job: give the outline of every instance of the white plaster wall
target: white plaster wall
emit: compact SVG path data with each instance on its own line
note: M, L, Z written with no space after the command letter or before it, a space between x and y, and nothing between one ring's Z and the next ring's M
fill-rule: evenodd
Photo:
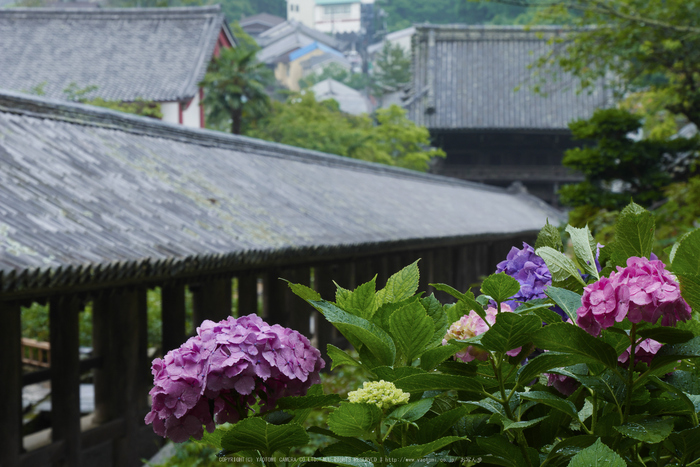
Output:
M161 111L163 115L162 121L178 124L179 122L179 102L162 102L161 105Z
M183 107L183 119L182 124L188 127L201 128L201 120L199 92L185 110Z
M315 8L315 21L316 19L315 29L323 32L330 33L358 32L361 27L361 3L357 2L350 5L350 13L346 15L336 15L330 16L325 14L325 5L317 5ZM337 5L328 5L332 7Z
M287 19L297 21L311 28L315 28L314 19L315 0L287 0Z

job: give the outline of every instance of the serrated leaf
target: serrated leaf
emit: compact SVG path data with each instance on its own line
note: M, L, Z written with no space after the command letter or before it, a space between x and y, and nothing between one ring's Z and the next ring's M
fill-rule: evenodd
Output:
M546 352L532 359L518 370L517 376L517 380L520 384L525 385L536 378L541 374L553 369L558 368L571 366L577 364L591 362L595 360L588 357L569 353L551 352Z
M680 285L682 297L690 306L693 310L700 310L700 275L687 275L679 274L678 278Z
M365 452L372 449L374 447L369 442L353 437L349 437L341 436L335 433L330 430L315 426L310 426L307 431L311 433L315 433L323 435L331 438L336 439L342 442L351 445L359 453Z
M429 348L440 346L445 335L449 327L452 323L448 323L447 315L444 310L442 305L432 294L429 296L419 300L421 304L424 308L427 314L433 321L433 326L435 330L432 337L426 347Z
M417 290L419 282L419 272L417 264L418 260L407 266L400 271L394 274L389 278L385 287L377 292L376 298L380 304L397 302L409 298L413 296Z
M416 434L416 441L420 444L428 443L434 439L444 436L462 417L466 415L468 411L465 406L460 406L443 413L433 418L429 419L424 418L417 421L419 428Z
M486 458L487 462L492 463L498 459L498 465L512 467L522 467L527 465L525 460L519 448L513 444L503 435L498 435L485 438L476 438L476 442L481 449L491 455L491 457Z
M444 306L444 310L447 316L448 323L450 325L459 320L464 315L469 313L469 311L464 303L464 302L459 301L453 304L448 304Z
M554 305L547 300L537 299L539 301L548 302L543 304L527 306L531 303L528 302L518 307L514 312L521 315L532 315L536 316L544 323L551 324L563 321L561 316L550 308Z
M637 331L638 336L645 339L652 339L665 344L677 344L684 343L692 339L694 336L692 332L682 330L665 326L658 326L660 327L646 328Z
M504 416L500 414L493 414L490 419L490 423L496 423L502 426L504 431L515 429L523 429L528 428L537 424L549 417L547 416L540 417L532 420L519 421L515 421L511 420Z
M622 354L626 350L630 347L631 343L630 338L627 334L611 331L614 329L618 331L617 329L612 327L602 331L601 337L603 341L607 343L613 347L618 355Z
M567 461L583 449L592 445L598 438L598 437L591 435L580 435L564 439L556 444L549 453L544 461L548 464L553 465L565 465L564 462L568 463Z
M421 374L413 374L393 381L397 387L407 392L412 393L434 390L442 391L451 390L465 391L477 393L481 393L483 389L481 382L477 379L464 376L430 373L423 373Z
M341 308L350 313L368 320L371 320L378 308L378 304L376 298L376 276L372 280L359 286L353 291L347 294L343 298L343 303Z
M612 369L617 369L617 355L614 349L608 344L597 339L590 335L580 328L569 323L556 323L544 327L537 331L533 337L533 341L538 348L554 351L579 355L587 357L604 365Z
M657 417L635 422L629 422L622 425L614 427L620 433L631 438L650 444L654 444L659 443L668 437L673 430L673 420L669 418L667 419Z
M335 394L329 394L325 395L317 395L313 396L309 395L303 396L294 396L279 398L277 408L284 410L288 409L292 410L301 409L318 408L331 406L339 403L341 399L339 395Z
M322 300L321 296L314 290L302 284L295 284L283 279L287 282L289 287L294 294L307 301L314 300Z
M391 459L398 459L392 464L396 467L405 467L417 460L421 459L427 455L432 453L456 441L462 440L463 438L452 436L451 436L438 439L429 443L418 445L413 445L395 449L390 453Z
M250 449L272 454L276 451L283 450L296 446L308 445L309 437L304 428L296 424L274 425L266 422L260 418L256 417L241 420L228 430L221 440L222 449L232 452L237 452Z
M536 254L544 260L552 276L552 281L563 282L571 278L572 278L584 286L586 286L574 262L562 253L550 247L543 247L536 250Z
M372 404L348 403L340 403L340 407L332 412L328 418L328 428L337 435L347 437L370 437L374 428L377 426L382 417L382 411L377 406Z
M651 376L649 379L651 383L658 387L675 395L685 404L692 418L694 425L697 425L698 419L697 414L699 410L697 406L697 396L691 399L693 396L686 393L682 390L668 383L661 380L655 376Z
M458 310L462 313L454 319L455 315L454 313L451 314L447 309L452 305L446 305L445 310L448 315L448 320L450 324L460 319L464 314L468 314L473 309L482 319L486 319L486 315L483 307L471 291L464 292L463 294L447 284L436 283L438 284L429 284L438 290L445 292L458 299L458 302L451 306L457 307L454 311Z
M505 273L491 274L482 282L481 289L482 293L491 296L496 302L505 302L520 291L520 283L515 279Z
M435 330L432 319L428 316L425 310L421 304L415 302L405 306L393 313L390 319L390 330L393 337L401 352L409 363L413 361L416 357L420 356L428 343L432 338Z
M616 404L622 404L626 394L626 384L623 380L609 369L602 374L593 376L574 373L561 369L555 369L550 372L568 376L578 381L585 387L594 391L607 401Z
M534 248L536 250L542 247L549 247L554 249L558 251L563 251L563 244L561 238L559 230L554 226L550 224L549 225L548 218L545 225L539 232L537 238Z
M668 440L672 442L676 450L680 451L680 457L681 465L687 465L688 463L697 459L700 448L700 427L690 428L679 432L670 434Z
M655 222L653 215L642 207L632 202L628 206L623 209L618 217L615 227L615 246L612 254L613 264L624 266L628 258L633 256L649 258L651 253L654 239Z
M686 233L679 237L674 244L670 247L670 251L668 251L669 261L671 267L673 263L677 252L680 245L692 232L686 232ZM668 248L663 251L667 252Z
M468 347L468 344L462 344L458 343L453 340L449 340L447 345L434 348L427 351L422 354L420 364L421 369L428 371L435 369L438 365L458 352Z
M653 370L682 359L695 358L700 357L700 336L698 336L685 343L670 345L665 345L657 352L652 361L650 367Z
M673 272L677 275L681 275L696 276L700 275L700 229L696 229L680 238L674 247L675 251L671 264Z
M349 314L328 301L311 301L310 303L325 316L325 318L335 326L348 340L356 349L364 345L378 361L385 365L393 365L396 353L394 342L386 332L371 322L359 317Z
M582 296L567 289L550 286L548 286L544 293L553 300L569 317L572 323L577 323L577 309L581 307Z
M542 327L541 321L538 317L505 312L497 314L495 323L485 333L481 335L481 342L483 346L490 350L504 353L531 342L533 334Z
M521 399L534 401L556 409L575 419L578 417L578 413L573 403L565 399L563 399L552 394L542 391L531 391L519 394Z
M588 227L582 228L578 228L568 225L565 230L570 236L575 256L578 260L579 266L583 268L584 272L593 276L596 280L600 279L595 260L596 243L593 238Z
M327 344L327 355L331 358L332 362L331 369L332 370L339 366L344 365L348 365L360 367L362 365L358 361L353 358L344 351L336 347L331 344Z
M625 461L614 451L607 446L598 438L592 445L587 448L583 449L573 457L567 467L627 467Z
M396 408L390 413L386 417L387 420L394 420L402 422L413 422L421 418L429 411L433 403L433 398L425 398L417 401L402 405Z

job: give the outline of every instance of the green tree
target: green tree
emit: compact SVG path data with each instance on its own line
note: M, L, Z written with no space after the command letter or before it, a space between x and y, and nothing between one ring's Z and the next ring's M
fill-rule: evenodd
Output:
M256 60L256 50L243 47L235 47L222 50L219 56L213 59L204 78L200 84L204 88L205 94L203 102L208 111L208 116L215 122L230 120L232 133L240 135L244 120L253 120L265 114L269 108L269 99L265 89L273 82L272 73L266 66Z
M642 127L642 118L623 109L598 109L590 119L575 121L569 125L574 138L588 142L584 146L566 151L562 164L584 174L585 181L563 187L560 191L562 204L580 208L572 214L572 220L585 225L597 208L618 209L628 203L631 196L639 204L648 206L664 197L663 189L673 181L672 167L675 160L681 153L696 150L698 146L698 138L682 138L642 139L630 137Z
M368 83L368 79L367 76L361 73L354 73L336 63L331 63L320 72L308 75L299 81L300 87L303 89L310 87L317 83L330 78L342 83L356 90L362 90L366 88Z
M273 109L268 117L260 121L256 128L245 133L249 136L338 155L407 168L425 171L432 157L444 157L442 150L429 148L429 133L425 128L417 126L406 118L405 111L396 106L378 110L376 124L368 115L354 116L342 113L337 102L333 100L317 102L313 93L308 91L291 95L285 103L273 102Z
M398 90L402 86L411 81L411 60L405 53L403 48L398 44L392 44L386 40L383 47L376 57L373 70L374 88L376 94L381 94Z

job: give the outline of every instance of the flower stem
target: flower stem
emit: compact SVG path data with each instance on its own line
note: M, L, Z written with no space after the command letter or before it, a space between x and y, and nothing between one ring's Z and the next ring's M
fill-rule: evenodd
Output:
M630 339L631 343L630 352L628 372L627 393L626 392L623 420L623 424L627 422L629 416L632 397L634 386L634 375L635 355L637 342L636 341L636 323L632 323L630 334Z

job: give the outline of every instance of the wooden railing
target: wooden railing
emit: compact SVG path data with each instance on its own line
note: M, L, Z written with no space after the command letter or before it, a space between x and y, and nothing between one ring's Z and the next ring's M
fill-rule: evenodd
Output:
M50 343L28 338L22 338L21 341L22 350L21 348L22 362L23 364L37 367L50 368L51 364Z

